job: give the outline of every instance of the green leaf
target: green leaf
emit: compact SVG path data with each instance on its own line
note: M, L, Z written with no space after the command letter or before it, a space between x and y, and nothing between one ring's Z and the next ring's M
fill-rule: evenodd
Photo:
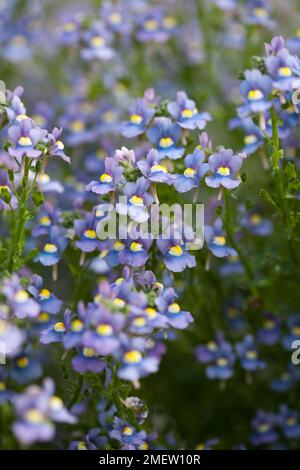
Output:
M45 201L43 193L39 191L37 191L32 194L32 199L35 206L36 207L40 207L44 202Z

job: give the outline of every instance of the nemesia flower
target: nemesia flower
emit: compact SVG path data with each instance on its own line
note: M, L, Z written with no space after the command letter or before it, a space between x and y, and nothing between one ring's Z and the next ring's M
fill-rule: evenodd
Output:
M28 288L28 292L30 292L37 301L41 307L41 311L52 314L57 314L60 310L62 305L62 301L57 298L54 294L47 289L43 287L43 279L37 275L32 275L32 284Z
M124 123L122 128L122 132L125 137L132 138L142 134L146 131L147 126L154 115L156 110L150 108L148 104L146 103L145 99L140 98L136 102L134 107L131 111L130 119Z
M182 311L179 305L176 301L177 294L175 292L173 288L167 288L157 297L155 302L159 310L160 314L166 315L169 325L175 328L180 329L185 329L188 325L190 323L194 321L192 315L187 311Z
M37 158L41 156L42 152L38 149L36 147L37 144L42 141L46 134L46 131L34 126L33 122L25 117L16 125L11 126L8 130L8 134L11 145L8 150L9 154L19 160L23 157L27 156L29 158Z
M157 239L157 246L163 256L163 261L166 267L171 271L176 272L180 272L184 271L187 267L191 268L196 266L196 262L195 257L188 252L184 241L177 239L173 239L172 237L169 239Z
M168 157L175 160L183 156L184 149L176 146L181 136L181 129L179 125L172 122L169 118L163 117L158 117L154 119L153 124L147 132L147 137L157 150L159 155L159 159L164 159L162 158Z
M132 338L122 336L122 348L119 354L121 363L120 369L119 367L117 374L122 380L129 380L133 382L137 381L139 379L157 371L159 364L159 358L145 354L145 350L146 346L144 338L140 337Z
M16 326L10 323L5 320L0 319L0 341L2 345L5 344L5 353L7 357L15 357L20 351L23 343L26 337L24 332Z
M152 182L157 183L164 183L171 184L173 180L173 176L168 171L167 167L159 163L159 157L158 153L156 149L150 149L146 156L146 160L141 160L137 162L137 166L141 172L143 176Z
M38 316L40 312L40 305L32 298L30 296L27 290L24 289L20 282L19 277L14 273L11 278L6 278L3 283L2 292L5 296L10 307L15 317L22 319L28 317L34 318Z
M49 233L49 241L45 244L44 244L43 248L40 252L36 258L36 261L38 261L45 266L51 266L56 264L59 262L60 258L68 243L67 239L66 239L64 230L63 230L57 226L52 226Z
M148 252L152 242L150 238L149 240L143 239L138 239L132 240L130 239L125 242L126 248L118 253L119 262L122 264L135 267L140 267L144 265L147 261L149 257L149 253Z
M104 447L107 443L107 437L100 434L102 429L96 428L88 432L81 441L73 441L70 443L69 450L94 450L103 449Z
M113 427L109 434L111 438L115 439L121 443L121 449L125 450L134 450L138 449L144 442L146 438L146 431L136 431L136 429L127 422L116 417L115 416L113 423Z
M214 256L222 258L226 256L238 256L235 250L227 245L226 237L225 237L223 228L223 224L221 219L217 219L212 226L205 226L204 228L205 236L205 240L209 250L213 253Z
M31 355L25 354L21 354L14 358L14 364L10 374L13 380L17 383L22 384L29 383L37 379L42 376L43 370L39 361Z
M174 181L174 186L177 191L181 193L190 191L191 189L199 187L201 181L203 177L209 170L209 164L204 162L205 157L203 151L197 147L192 154L187 155L184 160L185 169L182 175L177 175Z
M18 418L13 425L13 431L18 440L25 445L30 445L36 442L46 442L51 440L55 434L55 427L54 422L63 422L73 424L77 421L75 417L67 411L61 399L54 394L54 382L50 379L45 379L41 388L36 385L29 386L23 393L14 395L13 400L13 405Z
M106 61L112 59L114 55L114 51L112 47L111 48L112 37L111 33L99 22L95 22L92 26L90 30L83 34L83 38L84 44L80 51L81 57L86 60L93 60L97 59Z
M271 444L277 441L278 435L275 429L276 417L274 414L262 411L258 411L254 419L252 420L251 425L253 429L252 433L250 437L252 444L256 446L264 444Z
M64 152L64 145L62 141L61 142L60 137L62 133L62 128L54 128L52 132L53 133L48 133L47 137L48 145L47 152L49 156L58 157L63 158L61 159L67 162L67 163L71 163L70 157L67 156Z
M244 101L244 105L238 108L238 112L239 116L243 118L248 116L254 113L262 113L271 108L272 103L269 99L269 95L271 94L273 88L272 79L267 75L262 75L260 71L256 69L244 71L245 79L242 83L240 87L240 92L242 97Z
M281 327L280 329L281 323L280 318L274 315L269 313L265 313L262 326L258 329L257 334L257 338L260 343L268 345L272 345L276 344L279 340L281 336Z
M267 236L271 234L273 229L273 225L271 221L265 218L257 211L254 209L249 210L242 218L240 222L242 227L246 228L255 235L260 236Z
M299 412L291 409L286 405L281 405L279 409L278 419L278 424L282 431L285 437L289 439L300 439L300 419Z
M149 214L148 209L149 205L153 203L154 199L152 195L148 191L150 185L150 181L147 181L145 177L141 177L135 182L130 182L126 184L123 191L126 201L122 203L122 200L116 204L116 210L118 214L123 215L127 215L134 221L140 223L146 222L149 218Z
M276 27L276 23L270 18L271 8L270 2L267 0L249 0L247 3L247 13L245 17L245 22L249 24L254 24L263 26L271 29Z
M206 126L207 122L211 120L210 114L206 112L200 113L199 112L194 101L188 98L185 92L181 91L177 93L177 98L176 102L170 102L168 105L168 110L172 116L182 128L187 129L197 129L195 128L204 129Z
M233 367L235 360L235 356L231 344L225 341L223 334L219 332L216 336L216 341L210 341L205 345L201 345L195 348L195 353L196 357L199 362L206 364L208 364L205 371L206 375L209 379L215 379L226 380L233 376Z
M262 361L258 359L257 347L255 343L254 339L252 335L246 335L242 342L237 343L236 348L238 358L239 357L242 367L247 370L252 371L265 368L266 364Z
M84 220L74 220L74 226L75 232L79 239L75 241L75 245L83 252L89 253L94 251L96 248L101 249L101 243L99 239L96 232L96 222L94 214L87 214Z
M241 181L235 177L237 172L241 169L243 161L240 155L234 155L232 149L221 149L219 152L212 155L208 158L209 169L213 175L206 176L205 179L206 184L210 187L216 188L223 187L227 189L234 189L240 185Z
M287 322L288 332L284 335L282 339L282 343L285 349L290 350L291 350L293 342L296 341L300 341L300 314L295 314L297 315L292 315L288 318Z
M93 181L89 183L86 187L86 191L90 191L94 193L103 195L108 193L114 191L121 178L123 172L123 168L119 166L114 158L108 157L104 161L105 168L105 172L101 174L98 181Z

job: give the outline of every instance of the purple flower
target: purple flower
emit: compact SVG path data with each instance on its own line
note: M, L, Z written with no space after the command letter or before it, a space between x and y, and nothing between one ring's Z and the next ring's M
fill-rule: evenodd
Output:
M281 331L280 327L281 323L280 318L274 315L269 313L265 313L263 322L262 326L258 329L257 336L258 341L263 344L269 345L271 346L275 344L279 341L281 335Z
M240 223L242 227L246 228L253 234L257 236L267 236L271 234L273 230L273 223L269 220L263 217L259 214L257 210L252 209L246 213L242 218Z
M277 418L278 425L279 425L284 435L288 439L300 439L300 429L299 412L292 410L286 405L281 405L279 409L280 411Z
M101 243L97 236L96 229L95 231L96 225L95 215L93 214L88 214L84 220L74 220L74 226L75 232L79 239L75 241L76 246L83 252L89 253L94 251L96 249L101 249Z
M287 323L288 329L288 333L284 335L282 339L282 343L285 349L287 350L291 350L293 342L296 341L300 341L300 315L296 314L289 317Z
M137 166L145 178L146 178L152 182L157 183L164 183L171 184L173 180L173 176L169 173L167 167L159 163L159 157L158 153L156 149L151 149L148 153L145 160L141 160L137 162Z
M103 195L108 193L114 191L121 178L123 172L123 168L119 166L116 160L111 157L107 157L104 162L105 166L105 172L100 175L99 181L93 181L89 183L86 187L86 191L90 191L94 193Z
M22 345L25 340L25 332L20 329L7 321L0 319L0 343L5 345L5 353L7 357L15 357L20 351Z
M146 344L145 339L141 337L131 338L124 336L122 342L122 348L120 352L120 357L121 365L117 373L120 378L124 380L128 380L134 382L139 380L139 379L157 371L159 366L159 358L153 355L147 355L146 350Z
M122 264L135 267L139 267L144 266L147 261L149 257L148 251L151 245L151 240L145 240L143 239L131 240L130 239L126 241L126 248L119 252L119 262Z
M121 445L121 449L131 450L135 450L140 448L144 442L146 437L146 431L138 431L126 421L122 420L115 416L113 423L113 427L109 434L112 439L119 441Z
M16 275L14 273L10 279L5 279L3 283L2 292L6 297L9 305L13 312L15 317L22 319L28 317L33 318L38 316L40 312L40 306L35 300L30 297L28 292L24 289L20 283L20 278Z
M182 91L177 93L177 98L176 102L170 102L168 105L168 110L172 116L182 128L191 130L196 128L203 129L206 127L207 121L211 120L210 114L206 112L200 114L196 107L195 102L187 97L186 93Z
M61 129L55 127L52 132L47 134L48 154L51 157L58 157L70 164L71 161L69 157L64 153L64 145L62 141L61 142L60 137L62 133L62 128L59 128Z
M201 345L196 348L195 351L196 356L199 362L203 363L208 365L206 369L206 376L210 379L215 379L226 380L230 378L233 374L233 367L235 360L235 356L231 344L225 341L222 333L218 333L216 337L216 341L210 341L205 345Z
M159 159L164 159L162 158L168 157L172 159L177 159L181 157L184 153L184 148L176 146L181 136L181 129L179 125L172 122L169 118L163 117L158 117L154 119L154 123L147 132L147 136L150 141L157 149L159 155Z
M250 437L252 444L256 446L264 444L272 444L276 442L278 438L278 435L275 429L276 419L276 415L262 411L258 411L255 417L251 423L253 431Z
M201 149L197 147L192 154L187 155L184 160L185 168L183 175L177 175L174 181L174 186L177 191L181 193L187 192L194 188L198 188L201 180L205 174L209 171L209 164L204 162L205 155Z
M43 371L40 363L38 360L27 354L22 354L14 358L14 365L11 371L11 376L14 381L19 384L23 384L31 382L37 379L42 376Z
M266 364L260 360L258 358L257 348L254 339L252 335L246 335L242 342L237 343L236 348L238 358L239 357L242 366L245 370L254 371L258 369L262 369L266 367Z
M130 120L124 123L122 129L122 133L125 137L132 138L144 133L146 130L148 124L154 115L156 110L150 108L144 99L141 98L136 101L134 108L131 111Z
M275 55L272 55L266 58L266 65L268 72L271 76L273 80L273 87L283 92L299 88L300 84L300 79L295 73L299 68L299 59L291 55L287 49L283 48Z
M88 60L93 60L97 59L105 61L112 59L114 55L114 51L111 46L112 38L112 34L106 29L99 22L95 22L92 26L90 30L83 35L84 45L81 50L81 55L83 59Z
M222 258L228 256L236 256L237 254L235 250L227 245L226 238L224 235L222 219L217 219L213 225L214 226L205 226L205 240L207 244L208 248L213 254L214 256Z
M116 212L122 215L128 215L134 221L140 223L146 222L149 218L148 206L153 203L154 199L152 195L148 191L150 185L150 181L143 177L141 177L135 182L128 182L124 188L124 195L126 200L123 202L124 197L119 199L121 200L116 205Z
M239 186L241 182L239 179L235 178L236 173L239 171L242 165L243 161L241 157L237 155L234 155L232 149L222 149L218 152L210 156L208 161L209 169L213 175L206 176L205 180L206 184L210 187L216 188L223 187L227 189L233 189Z
M247 13L245 17L245 24L260 25L272 29L276 27L276 23L270 19L271 6L268 0L249 0L247 7Z
M43 279L37 275L32 275L32 283L27 290L30 292L40 305L41 311L52 314L57 314L60 310L62 305L62 301L57 298L54 294L47 289L42 287L43 283Z
M68 242L65 235L65 231L57 226L52 226L49 233L49 241L44 245L42 250L35 259L45 266L51 266L57 264L59 261L63 252L67 246Z
M11 126L8 130L8 134L11 145L8 150L9 154L19 160L23 157L33 158L37 158L41 156L42 152L35 146L44 139L46 135L46 131L34 126L33 121L26 118L21 120L18 125Z
M118 350L120 343L119 334L125 322L124 314L112 314L107 311L101 309L101 307L93 313L94 320L89 329L84 332L82 339L82 346L89 348L93 348L99 355L104 356L112 355ZM113 302L114 305L125 305L125 303L121 298L116 298Z
M13 396L13 405L17 416L17 420L13 425L13 431L19 442L25 445L30 445L36 442L46 442L52 440L55 434L55 429L54 422L63 422L73 424L78 420L73 415L68 412L60 398L54 394L54 382L50 379L45 379L41 388L36 385L32 385L25 390L25 392Z
M96 450L103 449L103 448L107 443L107 437L102 435L101 434L101 429L97 428L95 428L88 432L81 441L77 440L78 441L73 441L70 443L69 450Z
M37 222L32 231L32 236L36 237L42 235L48 235L52 226L58 224L60 220L61 216L61 210L54 208L50 202L45 202L40 209Z
M157 239L157 246L160 251L163 255L163 261L165 265L170 271L175 272L180 272L184 271L187 267L191 268L196 266L196 262L195 257L188 252L186 248L186 244L182 240L174 239L171 236L170 239Z
M74 370L81 373L89 371L98 373L103 371L105 367L105 362L99 358L99 354L95 350L94 348L90 347L83 347L78 349L79 350L76 356L72 360L72 366Z
M181 310L179 304L175 301L177 296L173 288L167 288L157 297L155 302L158 308L159 312L167 317L169 325L177 329L185 329L189 324L193 322L193 318L190 312Z
M269 96L271 93L273 88L272 79L267 75L262 75L260 71L256 69L245 71L245 79L242 83L240 87L240 92L242 97L244 101L244 105L238 108L238 113L240 117L246 117L250 114L263 113L272 106L272 102L269 100Z

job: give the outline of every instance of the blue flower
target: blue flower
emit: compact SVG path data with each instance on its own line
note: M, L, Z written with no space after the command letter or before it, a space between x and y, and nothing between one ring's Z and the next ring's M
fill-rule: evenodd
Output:
M208 160L209 168L212 174L208 176L206 176L205 181L208 187L216 188L223 187L227 189L234 189L238 187L241 183L240 179L236 178L235 176L242 166L243 160L240 155L234 155L232 149L220 149L219 152L211 155Z
M171 184L174 178L168 171L167 167L159 163L159 157L158 153L156 149L151 149L148 153L145 160L141 160L137 162L137 166L145 178L152 182L157 183L162 183Z
M49 241L44 245L42 250L35 259L45 266L51 266L56 264L59 262L60 258L68 243L66 236L65 231L57 226L52 226L50 230L49 237Z
M181 193L187 192L194 188L198 188L203 177L209 170L209 164L204 162L205 155L201 149L197 147L192 154L187 155L184 160L185 168L183 175L177 175L174 181L174 186L177 191Z
M278 423L284 435L288 439L300 439L300 428L299 415L298 411L291 410L287 405L281 405L279 409L280 411L278 415Z
M246 117L250 114L263 113L267 110L271 108L272 104L273 103L269 100L269 96L273 89L273 85L271 77L267 75L262 75L260 71L256 69L245 71L245 79L242 83L240 87L240 92L242 96L244 101L244 105L238 108L238 113L240 117Z
M300 81L298 76L294 73L299 69L299 59L291 55L287 49L283 48L275 55L271 55L266 58L266 66L269 73L273 80L273 86L278 90L283 92L295 89L300 86Z
M254 209L249 210L242 218L240 223L242 227L246 228L253 234L257 236L267 236L271 234L273 230L273 223L269 220L260 215L258 211Z
M130 120L124 123L122 129L122 133L125 137L132 138L144 133L146 130L147 126L154 115L156 110L150 108L144 98L141 98L136 101L134 108L131 111Z
M187 267L191 268L196 266L196 262L195 257L188 252L186 248L186 244L183 240L173 239L171 236L170 239L157 239L157 246L163 256L163 261L165 265L170 271L175 272L180 272L184 271Z
M288 329L289 329L288 333L284 335L282 339L282 343L285 349L290 350L291 350L293 342L296 341L300 341L300 315L298 314L289 317L287 323Z
M157 297L155 302L158 308L159 312L167 317L168 322L171 327L178 329L185 329L189 324L193 322L193 318L190 312L181 310L179 304L175 301L177 296L173 288L167 288Z
M124 195L116 205L116 212L121 215L127 215L134 221L140 223L146 222L149 218L148 206L153 203L154 199L152 195L148 191L150 185L150 181L143 177L141 177L135 182L130 182L126 184L123 191ZM124 196L126 200L123 203Z
M122 167L118 165L117 161L111 157L107 157L104 162L105 166L105 171L100 176L98 181L93 181L89 183L86 187L86 191L90 191L96 194L102 194L100 195L106 194L110 192L115 191L117 185L122 177L123 169Z
M74 220L74 226L75 232L79 239L75 241L76 246L84 253L88 253L92 252L97 249L101 249L101 243L97 236L96 229L95 231L96 225L96 221L95 214L91 213L86 216L84 220Z
M236 256L237 254L235 250L227 245L226 237L225 237L223 229L223 224L221 219L217 219L213 225L214 226L205 226L205 240L207 244L208 248L213 254L214 256L222 258L228 256Z
M34 358L26 354L22 354L14 359L14 365L11 371L11 376L14 381L20 384L23 384L31 382L41 377L43 371L40 363Z
M141 337L130 338L128 337L123 337L123 343L121 351L119 354L119 358L121 365L118 370L117 374L121 379L135 382L139 380L139 379L157 371L159 366L159 358L149 354L147 356L145 339Z
M148 251L151 245L151 240L130 240L130 239L126 241L126 248L119 252L119 262L122 264L135 267L140 267L144 265L147 261L149 257Z
M274 315L269 313L265 313L262 326L258 329L257 336L259 342L268 345L272 345L276 344L279 340L281 335L281 331L280 327L281 323L280 318Z
M29 287L28 290L34 297L40 305L42 312L53 314L57 314L60 310L62 305L62 301L57 298L54 294L47 289L42 287L43 281L41 277L37 275L32 275L32 283Z
M191 130L196 128L201 129L205 129L207 122L211 120L210 114L206 112L200 113L199 112L194 101L188 98L185 92L181 91L177 93L177 98L176 102L170 102L167 107L169 112L172 116L182 128Z
M278 439L278 435L275 429L276 419L276 415L262 411L258 411L255 417L251 423L253 430L250 437L252 444L256 446L264 444L271 444L275 443Z
M164 159L162 158L168 157L175 160L182 157L184 153L184 148L176 146L181 136L181 129L179 125L172 122L169 118L163 117L158 117L154 119L154 123L147 132L147 136L150 141L157 149L159 155L159 159Z
M239 358L242 366L245 370L254 371L258 369L262 369L266 367L266 364L260 360L258 358L257 348L254 339L252 335L246 335L242 342L237 343L236 347L237 355Z

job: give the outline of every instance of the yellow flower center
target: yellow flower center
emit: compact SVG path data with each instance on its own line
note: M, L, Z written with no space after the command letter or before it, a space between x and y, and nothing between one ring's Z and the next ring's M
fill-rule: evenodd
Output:
M163 21L163 25L168 29L174 28L176 26L177 22L175 18L170 16L166 16Z
M192 117L194 113L193 110L189 109L185 109L183 110L182 110L181 114L183 118L190 118Z
M19 114L16 118L17 121L20 122L26 119L28 119L28 116L25 114Z
M47 253L55 253L59 250L58 249L56 245L51 243L47 243L44 247L44 251Z
M300 326L296 325L298 326L294 326L292 329L292 333L297 336L300 336Z
M124 250L125 246L122 242L118 241L116 241L113 246L114 251L118 251L117 252Z
M133 114L132 116L131 114L130 121L131 123L137 125L141 124L142 120L143 122L143 117L137 114Z
M131 204L138 206L142 206L144 205L143 200L142 198L136 195L135 195L131 197L129 201L130 201Z
M122 19L122 18L121 14L117 12L113 12L109 17L109 20L112 24L117 25L121 23Z
M289 426L295 426L293 425L297 424L297 420L293 417L288 417L286 421L286 424Z
M261 90L257 89L253 90L250 90L248 94L248 99L251 101L257 101L262 99L263 98L263 94Z
M149 445L145 442L143 442L139 447L138 449L141 450L147 450L149 449Z
M4 391L6 388L6 386L4 382L0 382L0 391Z
M217 344L213 341L209 341L206 346L207 346L207 350L208 349L211 351L216 351L217 349Z
M228 363L228 362L227 358L221 357L217 359L217 365L223 367L227 365Z
M172 314L176 314L180 312L180 307L178 303L172 303L168 308L168 312Z
M255 16L256 16L260 18L264 18L268 16L268 14L267 10L261 7L256 7L258 8L254 8L254 11L253 9Z
M86 230L84 233L84 236L89 239L94 239L96 238L96 234L95 230L94 230L88 229L90 230Z
M31 409L26 412L25 417L27 421L33 424L37 424L43 422L44 420L44 416L39 410L33 409Z
M91 38L90 43L93 47L98 48L103 47L105 43L105 40L102 36L98 35Z
M224 236L215 236L214 239L213 243L219 246L224 246L226 244L226 240Z
M168 172L167 168L165 166L157 164L156 164L152 166L150 171L153 173L161 172L166 173Z
M32 145L32 141L30 137L28 136L23 136L19 138L18 143L21 146L30 146Z
M47 289L42 289L39 293L39 298L43 300L48 299L50 298L51 294L49 290Z
M100 182L105 183L111 183L113 179L111 175L105 173L101 175L100 178Z
M138 363L142 360L142 354L137 350L132 350L125 353L123 358L126 363L131 363L129 364Z
M133 434L133 430L129 427L125 427L123 430L123 434L127 436L131 436Z
M258 430L260 433L264 433L268 431L270 429L270 425L267 423L263 423L258 426Z
M62 141L58 140L57 142L56 140L56 144L59 149L59 150L63 150L64 149L64 145Z
M275 326L275 322L271 320L266 320L263 325L265 329L269 330L274 328Z
M16 292L14 299L17 303L22 303L28 300L29 296L27 292L24 290L20 290Z
M55 395L51 397L49 401L49 404L52 410L56 411L62 409L63 407L63 402L61 398Z
M22 358L18 358L17 361L16 361L19 368L26 368L28 366L29 362L28 358L26 357L20 357Z
M75 24L71 22L68 22L63 25L63 30L66 32L73 32L75 29Z
M278 71L279 76L284 78L287 77L291 77L292 75L292 70L288 67L280 67Z
M300 29L298 29L295 34L297 37L300 37Z
M124 279L125 278L121 277L119 278L115 281L116 286L117 285L118 286L122 284L124 280Z
M114 306L118 307L119 308L124 308L125 306L126 305L124 300L120 298L115 298L113 301Z
M167 148L171 147L174 143L174 142L171 137L162 137L159 142L159 146L163 148Z
M262 217L258 214L252 214L250 218L250 222L254 225L258 225L262 220Z
M108 336L112 335L113 331L113 329L111 325L107 324L100 324L97 328L96 330L99 335L102 336Z
M78 119L79 120L73 120L70 124L70 128L72 132L77 133L81 132L85 129L85 125L83 121Z
M144 28L149 31L154 31L159 28L158 27L159 25L157 21L153 19L150 19L144 22Z
M77 450L87 450L86 443L85 445L84 441L80 441L77 445Z
M141 249L143 249L141 244L137 242L132 242L130 246L130 250L134 252L138 252L143 250Z
M135 327L142 327L146 325L146 319L143 317L137 317L132 321L134 322L132 322Z
M145 309L147 315L151 320L157 317L157 312L154 308L150 307L147 307L146 310Z
M43 312L41 313L40 313L38 318L39 322L44 323L46 323L49 319L49 314L47 312Z
M230 174L230 169L227 167L223 167L223 166L218 168L217 173L221 176L229 176Z
M44 173L43 173L39 175L38 180L41 183L45 184L49 182L50 180L50 178L48 174Z
M251 359L252 360L257 358L257 352L253 350L248 350L250 351L247 351L245 355L246 355L247 359Z
M54 326L53 328L55 332L57 332L61 333L66 331L66 330L65 326L63 322L57 322Z
M196 170L192 168L186 168L184 172L184 176L189 178L193 178L195 176L196 172Z
M78 319L77 319L73 321L71 325L71 330L75 332L80 332L82 331L84 326L82 321Z
M172 246L169 250L169 255L170 253L173 257L174 256L178 257L182 255L182 249L180 245L174 245L176 246Z
M40 225L44 226L48 226L51 225L51 221L49 217L48 216L45 216L41 217L40 221Z
M255 143L257 141L257 137L253 134L251 134L246 136L245 135L244 141L246 145L249 145Z
M94 357L95 355L95 351L94 349L89 347L85 347L84 349L83 347L83 355L88 358Z

